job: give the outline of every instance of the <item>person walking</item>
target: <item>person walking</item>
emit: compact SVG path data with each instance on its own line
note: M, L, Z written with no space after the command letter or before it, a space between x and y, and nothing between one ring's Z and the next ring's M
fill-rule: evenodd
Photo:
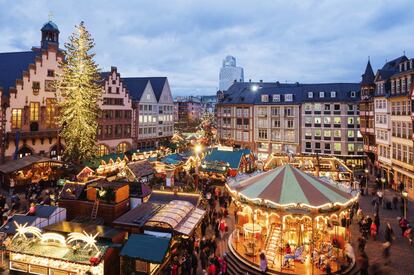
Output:
M266 273L268 269L268 264L266 256L264 252L262 251L260 255L260 267L262 274L266 274Z
M375 214L374 215L374 222L376 226L377 234L378 235L380 231L380 220L379 215Z
M410 246L414 245L413 244L413 231L411 225L408 225L407 229L404 233L404 237L406 237L409 241Z
M377 231L377 227L374 221L372 224L371 222L370 232L371 236L375 242L376 239Z
M384 237L385 241L390 243L391 245L392 243L395 238L395 236L392 228L389 222L387 222L387 225L385 231Z
M197 275L198 263L198 256L196 251L193 251L191 258L191 265L192 271L192 275Z
M403 217L399 219L399 224L401 231L401 235L403 236L405 231L407 230L408 224L407 220Z

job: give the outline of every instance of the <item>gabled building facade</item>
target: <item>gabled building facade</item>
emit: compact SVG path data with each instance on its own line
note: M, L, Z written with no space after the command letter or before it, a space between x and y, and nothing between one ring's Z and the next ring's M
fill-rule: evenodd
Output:
M132 114L133 110L132 105L132 99L118 72L116 67L112 67L111 71L101 73L103 91L102 94L102 98L99 103L101 114L98 122L99 122L97 137L99 141L98 146L98 154L101 156L114 152L123 153L133 148L132 133L132 127L133 123Z
M122 79L126 85L132 97L134 110L132 115L134 119L133 125L134 147L138 149L147 149L155 147L167 142L173 136L174 128L174 120L173 116L174 110L174 105L167 77L127 77Z
M376 173L375 165L377 158L377 149L375 139L375 133L374 131L375 127L374 123L375 119L374 112L374 99L375 83L374 81L375 77L371 65L369 60L364 73L362 76L361 87L361 100L359 105L360 117L360 130L363 137L363 148L366 155L366 165L371 175Z

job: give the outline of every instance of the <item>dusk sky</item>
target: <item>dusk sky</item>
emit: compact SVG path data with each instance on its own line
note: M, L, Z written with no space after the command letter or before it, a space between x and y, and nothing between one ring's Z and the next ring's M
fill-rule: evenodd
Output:
M369 55L375 71L386 62L401 55L405 52L408 57L414 57L414 19L414 0L393 0L387 1L372 0L312 1L301 0L295 1L242 1L238 0L204 1L120 1L58 1L36 1L0 0L0 52L23 51L40 44L40 29L47 20L50 11L53 15L53 20L60 28L60 43L64 42L79 22L83 20L96 42L96 60L102 70L109 70L110 66L117 66L121 76L168 76L173 95L216 94L219 70L225 55L234 55L237 59L237 65L244 67L246 79L270 81L311 83L316 82L359 82Z

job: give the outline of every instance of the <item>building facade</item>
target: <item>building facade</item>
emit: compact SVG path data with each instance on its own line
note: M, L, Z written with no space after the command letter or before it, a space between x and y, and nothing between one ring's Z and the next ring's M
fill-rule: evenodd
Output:
M243 82L244 80L244 71L242 67L237 67L236 64L236 58L232 56L227 56L223 61L222 68L220 69L219 80L219 89L220 91L224 91L228 89L234 82Z
M7 53L0 53L1 133L1 153L2 159L19 158L34 154L54 158L61 154L64 149L64 140L59 139L57 121L58 111L55 92L53 84L60 71L59 62L64 59L64 54L59 48L59 30L56 24L50 21L41 28L41 47L33 47L31 51ZM124 152L132 149L153 147L167 141L172 137L174 128L173 109L173 101L167 77L122 78L114 66L110 72L101 73L103 93L99 105L102 112L98 122L97 141L98 151L100 155L117 152Z
M324 84L320 85L316 84L306 89L302 102L301 115L301 128L303 129L301 135L301 152L304 154L313 154L332 155L344 160L347 165L360 170L363 166L363 140L360 132L359 103L360 99L359 84L348 84L341 83L337 84Z
M151 149L168 142L173 135L174 131L174 104L167 77L127 77L122 79L131 95L133 102L133 110L132 114L133 122L132 132L133 140L133 147L139 149Z
M309 84L260 83L235 83L225 92L218 92L218 101L216 114L219 139L224 143L232 144L239 147L252 149L259 159L267 159L270 154L321 154L334 155L344 158L346 162L362 166L363 154L362 136L359 131L359 116L358 105L360 98L360 85L355 83Z
M175 113L175 119L176 123L180 123L187 124L197 123L201 119L203 112L202 106L201 99L197 97L190 96L188 97L177 97L174 103Z
M391 114L390 118L391 122L391 145L392 151L391 155L392 167L394 174L394 181L396 187L398 183L403 183L410 197L414 198L413 182L414 184L414 160L413 156L414 150L412 136L413 132L412 127L411 113L412 109L412 102L410 94L414 77L414 68L413 59L409 60L404 55L404 58L400 58L395 64L398 71L390 77L391 86L389 98L389 103L391 107Z
M99 123L97 135L98 141L98 154L102 156L113 152L122 153L132 149L132 124L133 126L132 114L133 110L132 105L132 99L119 74L116 67L112 67L110 72L101 73L103 90L102 95L102 100L100 100L99 105L101 113L98 123Z
M374 96L375 86L374 79L375 77L369 60L364 73L362 76L361 87L361 99L359 107L360 111L360 130L363 137L363 144L364 152L366 156L366 167L370 174L376 174L375 164L377 160L377 148L375 138L375 133L374 131L375 127L374 120L375 122L374 109Z

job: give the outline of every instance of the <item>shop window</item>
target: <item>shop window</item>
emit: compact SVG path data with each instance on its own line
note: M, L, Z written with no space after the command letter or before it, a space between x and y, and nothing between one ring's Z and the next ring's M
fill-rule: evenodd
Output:
M121 142L123 143L119 143L117 147L117 152L120 153L125 153L128 149L128 144L125 142Z
M108 154L109 152L108 147L106 145L102 144L101 143L98 147L98 156L103 156Z

